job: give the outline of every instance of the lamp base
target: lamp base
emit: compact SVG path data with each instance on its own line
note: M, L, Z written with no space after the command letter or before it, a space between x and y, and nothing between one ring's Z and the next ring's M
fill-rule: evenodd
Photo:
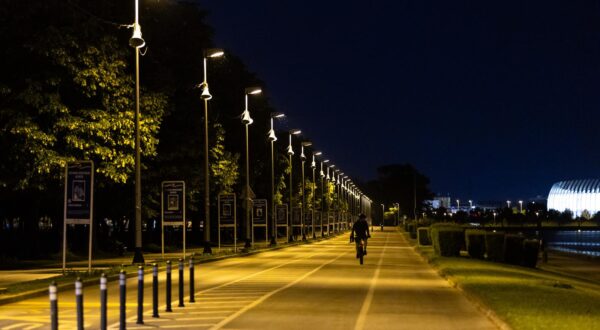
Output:
M135 264L144 264L144 259L141 247L136 247L134 250L134 257L132 263Z
M212 250L211 245L209 241L205 241L207 242L204 242L203 254L212 254Z

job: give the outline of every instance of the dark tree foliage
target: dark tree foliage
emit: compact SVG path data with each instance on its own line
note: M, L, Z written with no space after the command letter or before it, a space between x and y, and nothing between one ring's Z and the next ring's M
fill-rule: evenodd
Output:
M366 190L367 194L372 197L375 203L383 203L389 207L394 203L400 203L400 213L412 218L417 217L424 206L424 201L433 198L433 194L429 189L429 179L424 175L420 173L410 164L390 164L377 168L378 178L367 183ZM374 205L372 210L377 210L381 208ZM416 209L414 205L415 200L416 196Z

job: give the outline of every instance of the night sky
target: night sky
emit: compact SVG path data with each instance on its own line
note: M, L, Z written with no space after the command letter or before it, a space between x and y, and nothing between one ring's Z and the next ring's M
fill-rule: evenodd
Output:
M286 125L304 130L305 136L346 172L364 179L375 178L378 165L410 162L430 178L432 191L453 198L483 200L527 199L539 195L546 196L553 182L568 179L597 177L600 158L600 135L597 129L600 117L600 1L369 1L347 0L343 1L307 0L300 1L260 0L249 1L197 0L200 6L209 10L209 24L215 28L217 45L233 52L265 81L267 94L277 109L289 115Z

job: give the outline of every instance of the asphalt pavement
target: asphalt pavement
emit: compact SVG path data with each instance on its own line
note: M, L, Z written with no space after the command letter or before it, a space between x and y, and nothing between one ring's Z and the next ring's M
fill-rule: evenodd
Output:
M152 318L151 277L145 276L144 324L136 324L137 278L127 279L127 329L294 329L497 329L496 325L458 290L452 287L433 270L409 245L403 235L389 227L385 232L375 231L370 240L364 266L355 257L354 244L348 244L348 234L310 244L294 246L243 257L237 257L195 266L195 303L189 303L188 266L185 267L185 292L184 307L178 307L178 278L176 264L173 270L172 312L165 312L165 272L160 273L159 318ZM0 306L0 329L49 329L49 299L44 296ZM99 288L94 285L84 288L84 320L86 329L99 329ZM62 291L58 296L60 330L76 328L75 292ZM108 286L108 329L118 329L118 283L112 281Z

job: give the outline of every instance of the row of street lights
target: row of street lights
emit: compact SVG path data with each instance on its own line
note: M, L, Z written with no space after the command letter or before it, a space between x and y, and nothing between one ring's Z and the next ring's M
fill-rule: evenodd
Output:
M143 263L142 244L141 197L140 127L140 102L139 61L140 48L145 46L139 22L139 0L135 0L135 22L129 27L133 28L133 34L129 41L129 45L135 49L136 89L135 132L135 250L134 263ZM212 99L209 89L207 74L207 60L223 57L224 51L220 48L210 48L203 51L203 81L198 86L201 90L201 98L204 104L204 217L203 253L212 254L210 231L210 195L209 184L210 180L208 130L208 101ZM336 201L339 210L340 194L352 205L352 214L368 210L367 206L370 201L347 176L332 164L327 166L327 176L323 171L323 164L328 164L329 160L325 159L320 161L321 193L321 206L325 204L324 198L325 181L331 181L335 186ZM245 127L245 191L244 195L246 236L246 248L251 248L251 225L252 199L250 185L250 167L248 134L249 126L253 123L248 105L248 96L262 94L262 89L258 87L245 88L244 96L245 106L241 116L242 123ZM277 233L275 209L275 183L274 144L277 139L273 120L285 117L284 113L271 113L270 118L270 129L268 133L268 139L271 145L271 205L272 235L271 244L277 244ZM291 211L293 205L293 187L292 176L294 151L292 145L292 136L301 134L301 129L293 129L289 132L289 144L287 148L287 154L289 158L289 206ZM319 151L313 151L311 165L313 182L312 189L312 232L315 239L315 183L316 157L324 155ZM304 148L313 146L311 142L301 142L302 178L302 215L306 209L305 186L305 163L307 159ZM301 220L302 239L306 240L303 216ZM328 175L331 168L332 176Z

